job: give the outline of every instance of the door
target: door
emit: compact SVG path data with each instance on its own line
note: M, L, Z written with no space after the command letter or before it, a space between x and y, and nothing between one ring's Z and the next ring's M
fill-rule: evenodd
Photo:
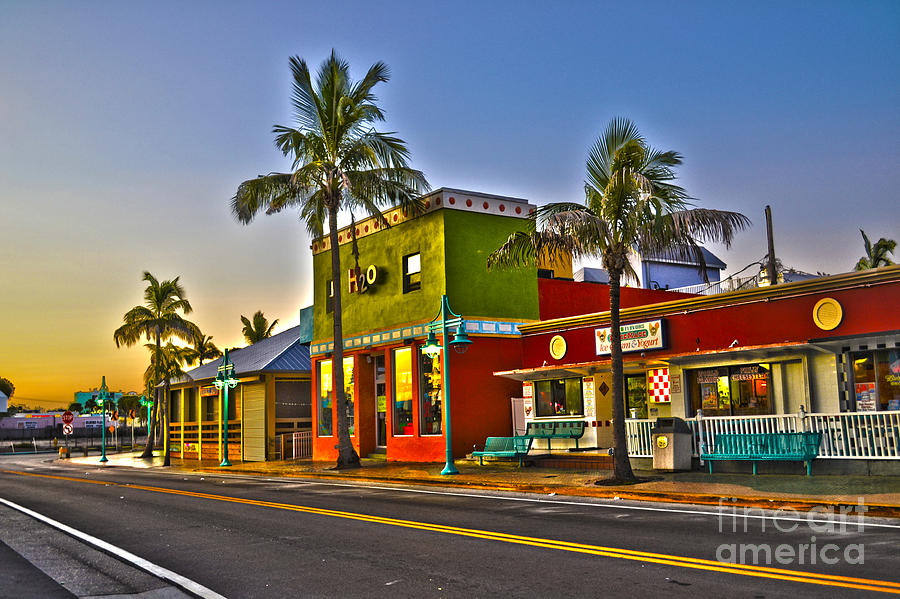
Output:
M376 411L376 447L386 447L387 434L386 421L386 405L387 401L386 394L385 369L385 356L383 354L374 356L375 364L374 373L375 379Z
M265 384L243 385L242 422L242 445L243 461L265 461L266 457L265 446L266 442L265 425Z

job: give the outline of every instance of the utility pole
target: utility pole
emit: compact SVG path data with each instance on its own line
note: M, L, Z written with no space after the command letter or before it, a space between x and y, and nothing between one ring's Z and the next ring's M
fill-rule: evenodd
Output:
M768 256L767 257L767 277L769 281L769 285L777 285L777 280L776 263L775 259L771 209L769 205L766 205L765 210L767 233Z

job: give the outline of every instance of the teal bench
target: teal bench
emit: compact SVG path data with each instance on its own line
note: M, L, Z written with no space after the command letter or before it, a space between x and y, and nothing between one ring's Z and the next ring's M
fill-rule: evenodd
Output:
M574 439L576 449L578 449L578 440L584 435L585 425L585 421L581 420L574 421L536 421L528 422L525 435L539 439L546 439L548 452L551 452L551 439Z
M713 460L751 461L753 465L753 474L757 475L757 461L801 461L806 463L807 475L811 475L811 463L818 455L822 432L802 432L796 433L715 434L713 451L709 452L701 452L700 458L709 462L709 472L713 472Z
M523 460L527 455L533 442L533 438L528 436L517 436L513 437L488 437L486 441L484 449L480 451L473 451L472 455L479 458L479 463L483 466L483 457L487 456L496 457L510 457L518 459L520 468L523 464Z

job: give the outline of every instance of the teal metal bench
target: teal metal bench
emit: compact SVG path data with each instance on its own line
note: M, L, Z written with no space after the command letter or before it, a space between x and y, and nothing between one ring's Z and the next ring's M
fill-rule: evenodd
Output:
M581 420L573 421L536 421L528 422L525 435L539 439L547 439L548 452L551 452L551 439L574 439L576 449L578 449L578 440L584 435L585 425L585 421Z
M527 455L533 442L533 438L528 436L517 436L513 437L488 437L486 441L484 449L480 451L473 451L472 455L479 458L479 463L483 466L483 457L487 456L494 457L510 457L518 459L520 468L523 464L523 460Z
M749 461L753 462L753 474L757 475L757 461L802 461L806 463L807 475L811 475L811 463L818 455L822 432L803 432L795 433L715 434L713 452L701 452L700 458L709 462L709 472L713 472L712 462L716 460Z

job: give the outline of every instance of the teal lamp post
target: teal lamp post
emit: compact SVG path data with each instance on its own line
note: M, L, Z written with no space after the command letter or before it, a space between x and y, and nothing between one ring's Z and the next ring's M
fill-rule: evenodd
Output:
M106 453L105 433L106 431L106 404L113 396L108 390L106 385L105 376L102 376L102 384L98 393L98 400L100 404L103 419L102 430L102 443L101 441L102 453L100 463L109 462Z
M228 458L228 407L229 389L236 387L239 381L234 375L234 365L229 361L228 348L224 350L223 364L219 368L214 384L216 388L223 391L224 402L223 413L223 438L224 458L219 467L232 466Z
M465 331L465 321L461 316L453 312L450 308L447 296L442 294L440 314L426 326L428 333L425 345L421 349L422 353L434 358L442 351L444 352L443 373L444 381L443 392L444 430L446 446L446 463L441 475L454 475L459 473L454 464L452 452L451 433L450 392L450 377L448 353L449 346L453 346L455 351L460 354L465 353L472 342L468 337ZM452 340L448 340L448 328L456 327L456 332ZM442 346L437 343L436 334L438 330L442 337Z
M151 408L153 404L153 401L142 394L140 401L140 405L146 407L147 411L147 418L146 422L147 426L147 433L149 437L150 432L150 428Z

